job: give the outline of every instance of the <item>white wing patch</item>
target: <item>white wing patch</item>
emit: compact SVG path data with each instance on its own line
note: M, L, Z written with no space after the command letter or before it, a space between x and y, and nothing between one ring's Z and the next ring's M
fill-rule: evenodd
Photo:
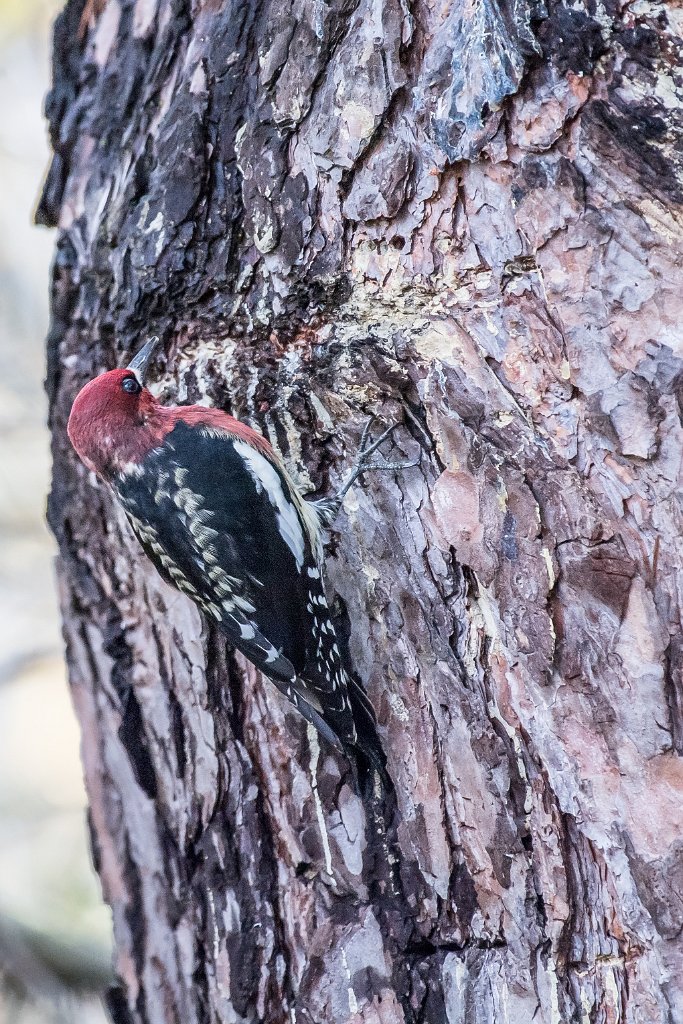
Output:
M265 490L271 502L277 511L278 525L281 534L294 557L299 571L303 569L305 553L305 542L297 508L285 495L279 475L268 459L244 441L234 440L234 447L242 459L259 492Z

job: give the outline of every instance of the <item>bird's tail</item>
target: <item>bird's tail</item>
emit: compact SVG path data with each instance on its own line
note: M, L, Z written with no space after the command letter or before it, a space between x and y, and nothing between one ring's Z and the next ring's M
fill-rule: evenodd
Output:
M380 775L383 785L392 786L386 770L386 757L379 738L374 709L361 685L351 675L347 674L347 690L357 735L357 739L352 752L358 765L360 781L364 783L366 775L376 772Z
M357 740L352 752L358 775L359 788L369 813L372 835L369 845L372 857L371 874L376 888L386 896L398 898L402 892L396 850L397 842L394 825L396 810L396 797L394 787L386 767L386 757L379 738L374 710L364 690L352 676L347 677L347 687L357 733Z

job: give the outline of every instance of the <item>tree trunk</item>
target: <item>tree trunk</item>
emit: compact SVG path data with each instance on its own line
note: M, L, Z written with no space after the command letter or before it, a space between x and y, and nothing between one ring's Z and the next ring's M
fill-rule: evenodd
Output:
M683 1022L683 688L681 515L677 492L683 439L680 257L683 195L679 13L674 5L560 0L419 0L70 0L55 29L55 85L47 103L55 152L37 219L59 227L47 361L55 467L48 515L60 544L59 575L71 685L81 725L94 857L114 919L120 989L110 999L115 1019L150 1024L233 1022L320 1024ZM395 434L398 459L424 454L419 468L373 475L350 492L331 539L327 578L353 667L373 702L397 795L396 826L402 897L391 900L374 881L367 814L346 761L308 729L268 682L228 650L187 599L164 585L146 560L109 495L78 463L64 433L72 398L89 377L126 360L152 332L166 338L158 389L165 400L219 405L263 431L311 493L327 494L348 470L367 416L404 424Z

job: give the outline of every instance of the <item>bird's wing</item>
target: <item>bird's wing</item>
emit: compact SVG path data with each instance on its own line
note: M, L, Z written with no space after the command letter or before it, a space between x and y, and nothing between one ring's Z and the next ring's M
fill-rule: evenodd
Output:
M277 681L292 685L307 663L309 570L314 563L310 539L300 519L286 479L272 462L245 442L224 433L178 422L159 448L119 478L114 488L146 552L163 577L190 596L210 616L217 621L232 643L256 666ZM319 702L311 697L313 708Z

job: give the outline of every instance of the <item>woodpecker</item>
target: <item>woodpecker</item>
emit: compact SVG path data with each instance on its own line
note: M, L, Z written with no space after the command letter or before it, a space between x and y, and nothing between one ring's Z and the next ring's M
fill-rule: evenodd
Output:
M349 488L361 474L370 469L399 469L417 462L395 464L373 455L392 432L393 426L368 444L369 423L364 430L356 465L337 496L316 501L306 501L270 444L260 433L222 411L198 406L163 407L145 386L145 375L159 341L152 337L127 367L106 372L85 385L74 401L67 428L72 445L83 463L113 490L147 556L165 580L190 597L207 616L214 620L232 645L265 674L325 739L348 756L359 752L382 771L384 757L376 733L374 711L364 691L344 665L323 584L323 532L334 519Z

